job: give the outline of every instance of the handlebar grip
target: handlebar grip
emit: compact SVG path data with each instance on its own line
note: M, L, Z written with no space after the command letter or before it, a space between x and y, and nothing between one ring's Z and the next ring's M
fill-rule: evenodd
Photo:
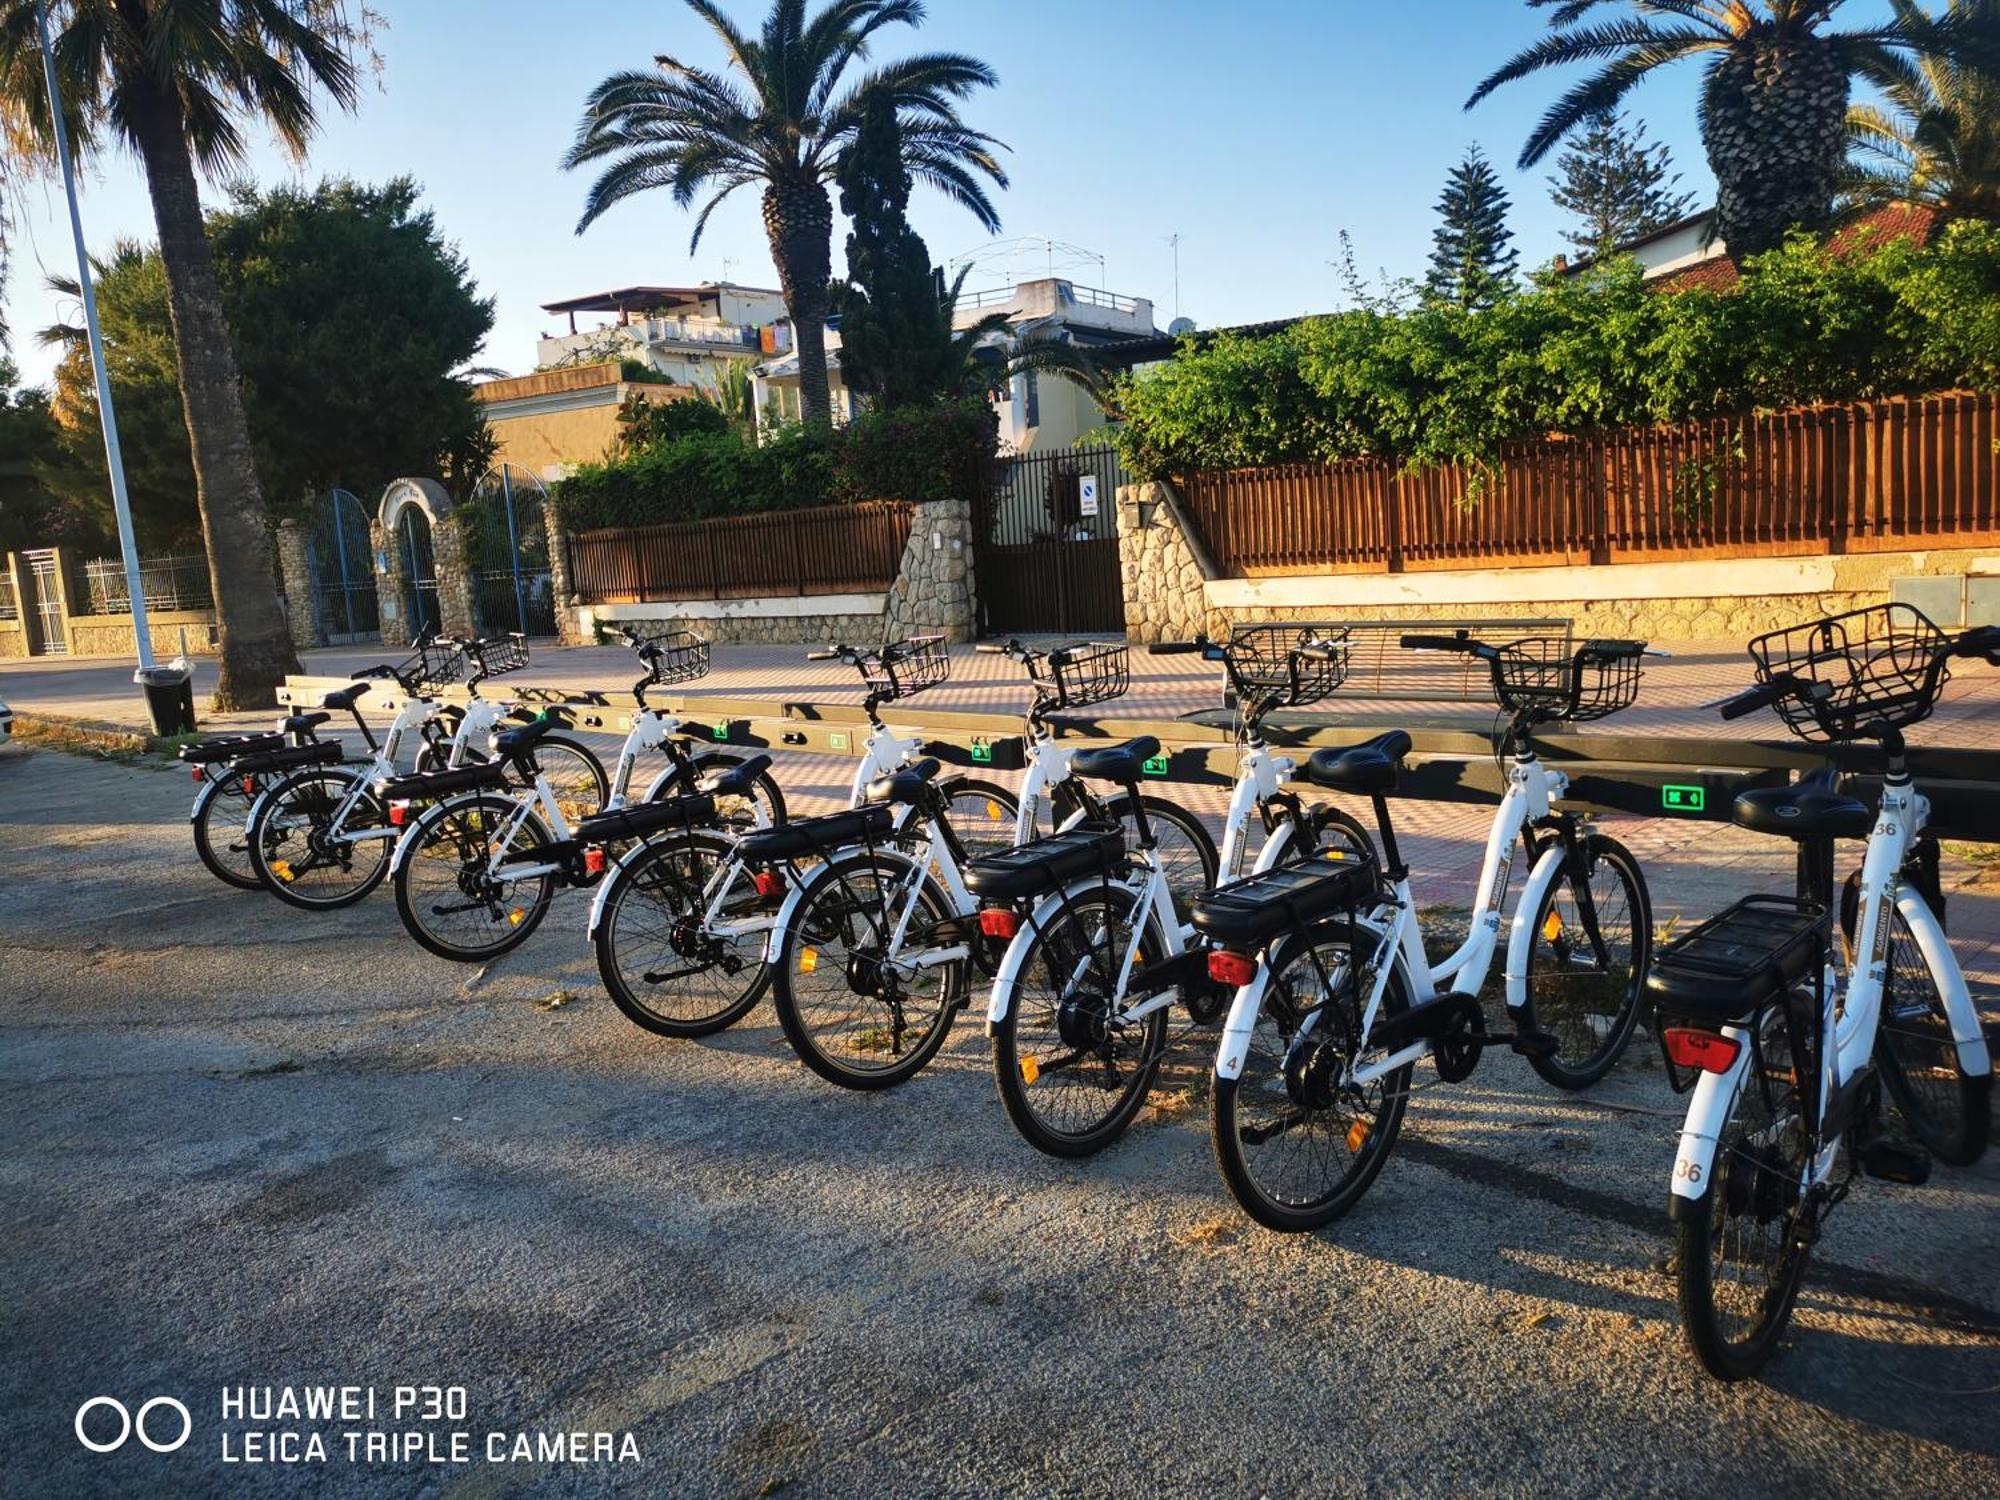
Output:
M1611 659L1622 659L1645 654L1647 646L1645 641L1617 639L1590 639L1582 643L1581 649L1585 652Z
M356 680L378 678L386 676L393 677L397 675L394 668L386 664L379 664L368 668L355 670L350 674L352 679Z
M1344 649L1344 645L1327 642L1314 642L1301 645L1293 650L1293 654L1301 658L1314 661L1334 661Z
M1950 646L1950 654L1956 657L1972 657L1991 656L2000 651L2000 626L1980 626L1964 632Z
M1198 653L1205 650L1207 643L1203 641L1192 641L1188 642L1159 642L1148 646L1148 654L1158 656L1167 656Z
M974 648L977 653L1002 655L1007 654L1007 646L997 643L983 642L976 644Z
M1400 637L1399 644L1403 649L1453 652L1461 653L1470 651L1478 644L1465 634L1448 636L1417 634L1408 634Z
M809 661L824 661L838 659L840 653L836 650L828 650L809 652L806 658Z
M1793 684L1788 681L1761 684L1722 702L1718 711L1721 718L1727 721L1738 719L1775 703L1791 691Z

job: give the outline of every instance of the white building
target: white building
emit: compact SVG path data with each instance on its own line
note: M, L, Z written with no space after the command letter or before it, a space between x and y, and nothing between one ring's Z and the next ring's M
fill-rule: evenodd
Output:
M538 366L546 370L632 358L684 385L714 386L726 361L751 361L783 350L789 337L784 298L778 291L723 282L690 287L634 286L542 305L545 312L567 316L567 333L543 335L538 344ZM578 314L597 315L596 325L579 328Z

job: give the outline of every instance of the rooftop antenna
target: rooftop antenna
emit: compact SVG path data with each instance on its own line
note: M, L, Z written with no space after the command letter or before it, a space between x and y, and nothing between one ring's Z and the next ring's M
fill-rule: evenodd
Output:
M1165 238L1171 249L1173 264L1173 301L1175 320L1181 319L1180 269L1179 258L1179 249L1182 237L1177 230Z

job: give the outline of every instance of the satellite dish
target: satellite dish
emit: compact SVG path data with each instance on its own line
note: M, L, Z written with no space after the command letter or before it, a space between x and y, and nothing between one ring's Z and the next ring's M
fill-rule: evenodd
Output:
M1170 336L1179 337L1196 331L1195 321L1184 316L1175 318L1170 324L1167 331Z

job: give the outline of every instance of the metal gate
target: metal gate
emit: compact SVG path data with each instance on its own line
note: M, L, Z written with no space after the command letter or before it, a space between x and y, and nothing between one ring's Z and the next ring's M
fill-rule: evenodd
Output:
M67 655L68 651L56 555L51 550L33 550L21 554L28 565L30 598L26 621L31 632L30 647L34 654L48 656Z
M430 522L419 505L405 504L397 527L400 535L395 543L401 547L404 572L404 602L412 639L417 640L427 631L441 628L437 599L437 584Z
M1038 632L1122 634L1125 628L1118 548L1115 494L1122 477L1114 449L1103 446L999 459L995 486L974 521L977 538L977 585L984 635Z
M371 562L368 513L358 496L336 487L315 508L312 528L308 535L308 562L312 581L315 636L320 644L342 644L380 638L378 596Z
M482 629L490 633L516 631L529 636L551 636L557 632L544 509L547 502L546 488L526 468L504 461L481 478L462 512L469 530L468 550L473 564L475 603Z

